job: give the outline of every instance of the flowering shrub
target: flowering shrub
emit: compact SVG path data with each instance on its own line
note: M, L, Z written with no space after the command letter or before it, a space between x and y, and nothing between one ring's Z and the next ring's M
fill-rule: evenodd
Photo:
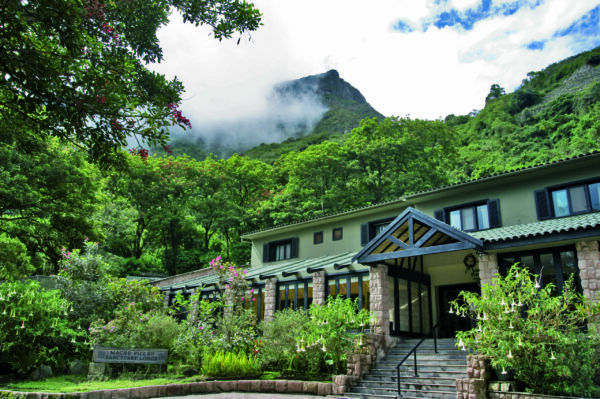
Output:
M279 371L288 371L297 372L300 370L307 370L318 374L320 367L320 355L316 362L317 364L313 367L308 366L309 359L306 353L297 351L298 347L296 343L298 339L308 327L310 320L308 313L303 310L295 310L287 308L276 312L272 321L262 324L263 335L262 340L262 347L260 353L260 359L264 368Z
M81 327L69 322L68 315L73 311L73 307L68 301L61 297L58 290L42 290L37 282L29 280L24 282L5 282L0 285L0 363L9 363L17 374L24 374L33 368L42 365L49 365L55 368L62 369L73 359L86 356L89 349L85 331Z
M483 354L501 373L514 372L514 377L532 391L545 394L560 395L587 395L599 393L598 386L594 387L595 361L600 353L600 340L594 326L590 326L590 335L583 332L590 310L582 296L575 290L572 276L564 285L562 296L553 295L554 285L550 283L540 289L541 276L533 275L526 269L513 265L506 277L498 276L492 285L483 285L481 295L469 292L461 292L459 299L451 304L451 311L463 317L470 317L476 326L473 330L457 333L457 345L463 349Z
M308 312L287 310L277 312L273 321L264 325L264 348L262 356L262 360L265 366L294 373L313 374L329 373L327 374L345 373L347 356L353 350L356 345L362 345L362 336L364 329L368 328L371 316L367 310L358 311L358 305L357 300L345 299L339 296L335 298L329 297L324 305L313 304Z
M330 296L324 305L313 304L309 310L310 320L309 328L304 332L296 343L298 352L310 351L310 357L321 357L329 374L345 373L347 354L351 351L355 344L362 345L362 332L369 326L372 316L368 310L358 310L358 300L345 299L340 296L334 298Z
M220 351L252 353L256 334L256 315L250 310L244 309L244 294L249 291L246 279L246 271L230 263L223 262L220 256L209 262L209 267L214 270L218 277L217 290L212 301L202 300L198 293L186 300L179 294L175 299L175 311L185 308L187 312L187 319L182 322L185 331L178 339L175 349L176 354L192 365L201 366L203 357Z

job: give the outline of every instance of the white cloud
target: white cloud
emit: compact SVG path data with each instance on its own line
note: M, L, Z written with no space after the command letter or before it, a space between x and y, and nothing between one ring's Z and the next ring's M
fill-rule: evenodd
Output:
M264 26L252 35L252 40L235 45L235 40L219 42L207 36L208 29L192 27L173 22L159 33L165 53L165 62L156 68L169 76L177 75L185 84L187 91L182 108L194 123L247 116L266 111L266 91L275 83L325 71L335 67L342 78L358 88L374 107L385 115L410 115L414 117L433 119L452 113L463 114L482 107L491 84L498 83L511 92L531 70L539 70L552 63L589 48L581 48L580 42L588 46L593 42L568 37L552 38L556 31L567 27L598 4L596 0L579 0L575 2L549 0L534 8L527 6L510 15L498 15L476 22L471 30L429 27L425 32L418 30L408 33L395 32L392 27L401 19L416 28L437 12L451 6L463 10L476 7L478 2L474 0L458 0L440 5L432 1L411 1L383 0L369 3L357 0L259 0L254 2L264 15ZM533 41L546 41L543 50L529 51L525 46Z

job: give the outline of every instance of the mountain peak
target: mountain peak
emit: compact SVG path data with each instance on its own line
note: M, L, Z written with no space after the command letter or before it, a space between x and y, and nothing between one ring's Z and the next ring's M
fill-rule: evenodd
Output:
M274 94L279 97L284 98L296 98L311 95L318 96L325 106L331 106L349 100L361 104L368 104L365 98L360 91L342 79L337 70L333 69L328 71L320 74L306 76L299 79L283 82L274 86Z

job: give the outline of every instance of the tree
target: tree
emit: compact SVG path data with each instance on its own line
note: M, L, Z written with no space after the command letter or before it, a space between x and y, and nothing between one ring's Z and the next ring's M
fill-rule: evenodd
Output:
M364 119L359 126L352 131L345 145L348 157L357 174L354 189L358 195L362 195L366 203L375 203L396 198L408 192L438 187L448 181L448 174L454 166L456 155L454 131L442 122L392 117L380 121L376 118Z
M19 137L10 131L1 131L0 139L0 231L21 242L26 246L33 265L40 269L46 263L55 269L61 257L59 248L63 246L74 247L79 246L85 236L93 238L99 234L89 217L98 203L97 196L99 175L97 169L85 161L85 154L60 144L57 139L40 137L27 131L21 131Z
M496 84L492 84L490 90L489 94L487 95L485 100L486 104L490 101L493 100L498 99L506 94L505 89L500 86L500 85Z
M276 224L287 223L339 211L360 205L360 198L353 189L349 189L353 179L352 173L343 147L336 143L328 141L313 145L301 152L291 152L283 156L276 162L275 167L278 172L288 177L285 188L273 196L270 201L262 204L263 209L269 209L268 215Z
M57 136L85 149L92 159L102 162L114 161L131 135L150 144L166 144L169 126L189 127L190 123L177 108L184 86L176 79L170 80L148 69L144 64L162 61L162 52L156 34L158 28L166 24L173 9L181 14L185 22L211 26L214 37L220 40L231 37L236 31L241 35L260 27L261 14L253 5L241 0L149 0L145 1L63 0L34 0L25 2L9 0L0 9L2 51L0 55L0 128L4 131L21 131L28 128L39 136Z

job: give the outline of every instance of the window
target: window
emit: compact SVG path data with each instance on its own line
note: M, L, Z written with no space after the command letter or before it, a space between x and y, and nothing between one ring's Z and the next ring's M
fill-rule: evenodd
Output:
M342 240L343 236L343 228L341 227L337 228L334 228L332 231L332 240L335 241Z
M600 211L600 182L596 181L589 182L579 182L568 186L556 187L549 187L542 190L538 190L534 192L537 214L539 220L555 217L560 217L574 215L596 211Z
M296 280L292 281L278 282L278 310L282 310L288 308L290 308L294 310L301 309L307 310L313 302L313 291L312 280Z
M442 209L434 211L435 218L463 231L477 231L491 228L500 227L500 208L498 199L485 200Z
M349 298L353 300L358 299L359 309L365 309L369 310L370 304L369 300L370 296L369 283L369 273L363 273L361 274L348 274L329 276L327 278L327 288L328 286L327 296L337 297L339 295L345 298Z
M263 262L268 262L284 260L298 257L298 238L290 238L290 239L275 241L264 244L263 249Z
M321 232L316 232L314 233L313 242L316 246L318 244L322 244L324 241L324 236L323 231L319 231Z
M372 221L368 223L361 225L361 245L363 246L372 240L388 226L395 218L386 218Z
M530 272L539 276L541 275L540 286L544 287L551 282L556 288L555 294L562 293L564 285L573 274L574 278L574 283L578 290L582 292L577 261L574 248L570 247L563 247L561 248L554 248L509 254L503 254L499 255L499 270L501 274L505 275L513 264L518 262L523 268L528 268Z

